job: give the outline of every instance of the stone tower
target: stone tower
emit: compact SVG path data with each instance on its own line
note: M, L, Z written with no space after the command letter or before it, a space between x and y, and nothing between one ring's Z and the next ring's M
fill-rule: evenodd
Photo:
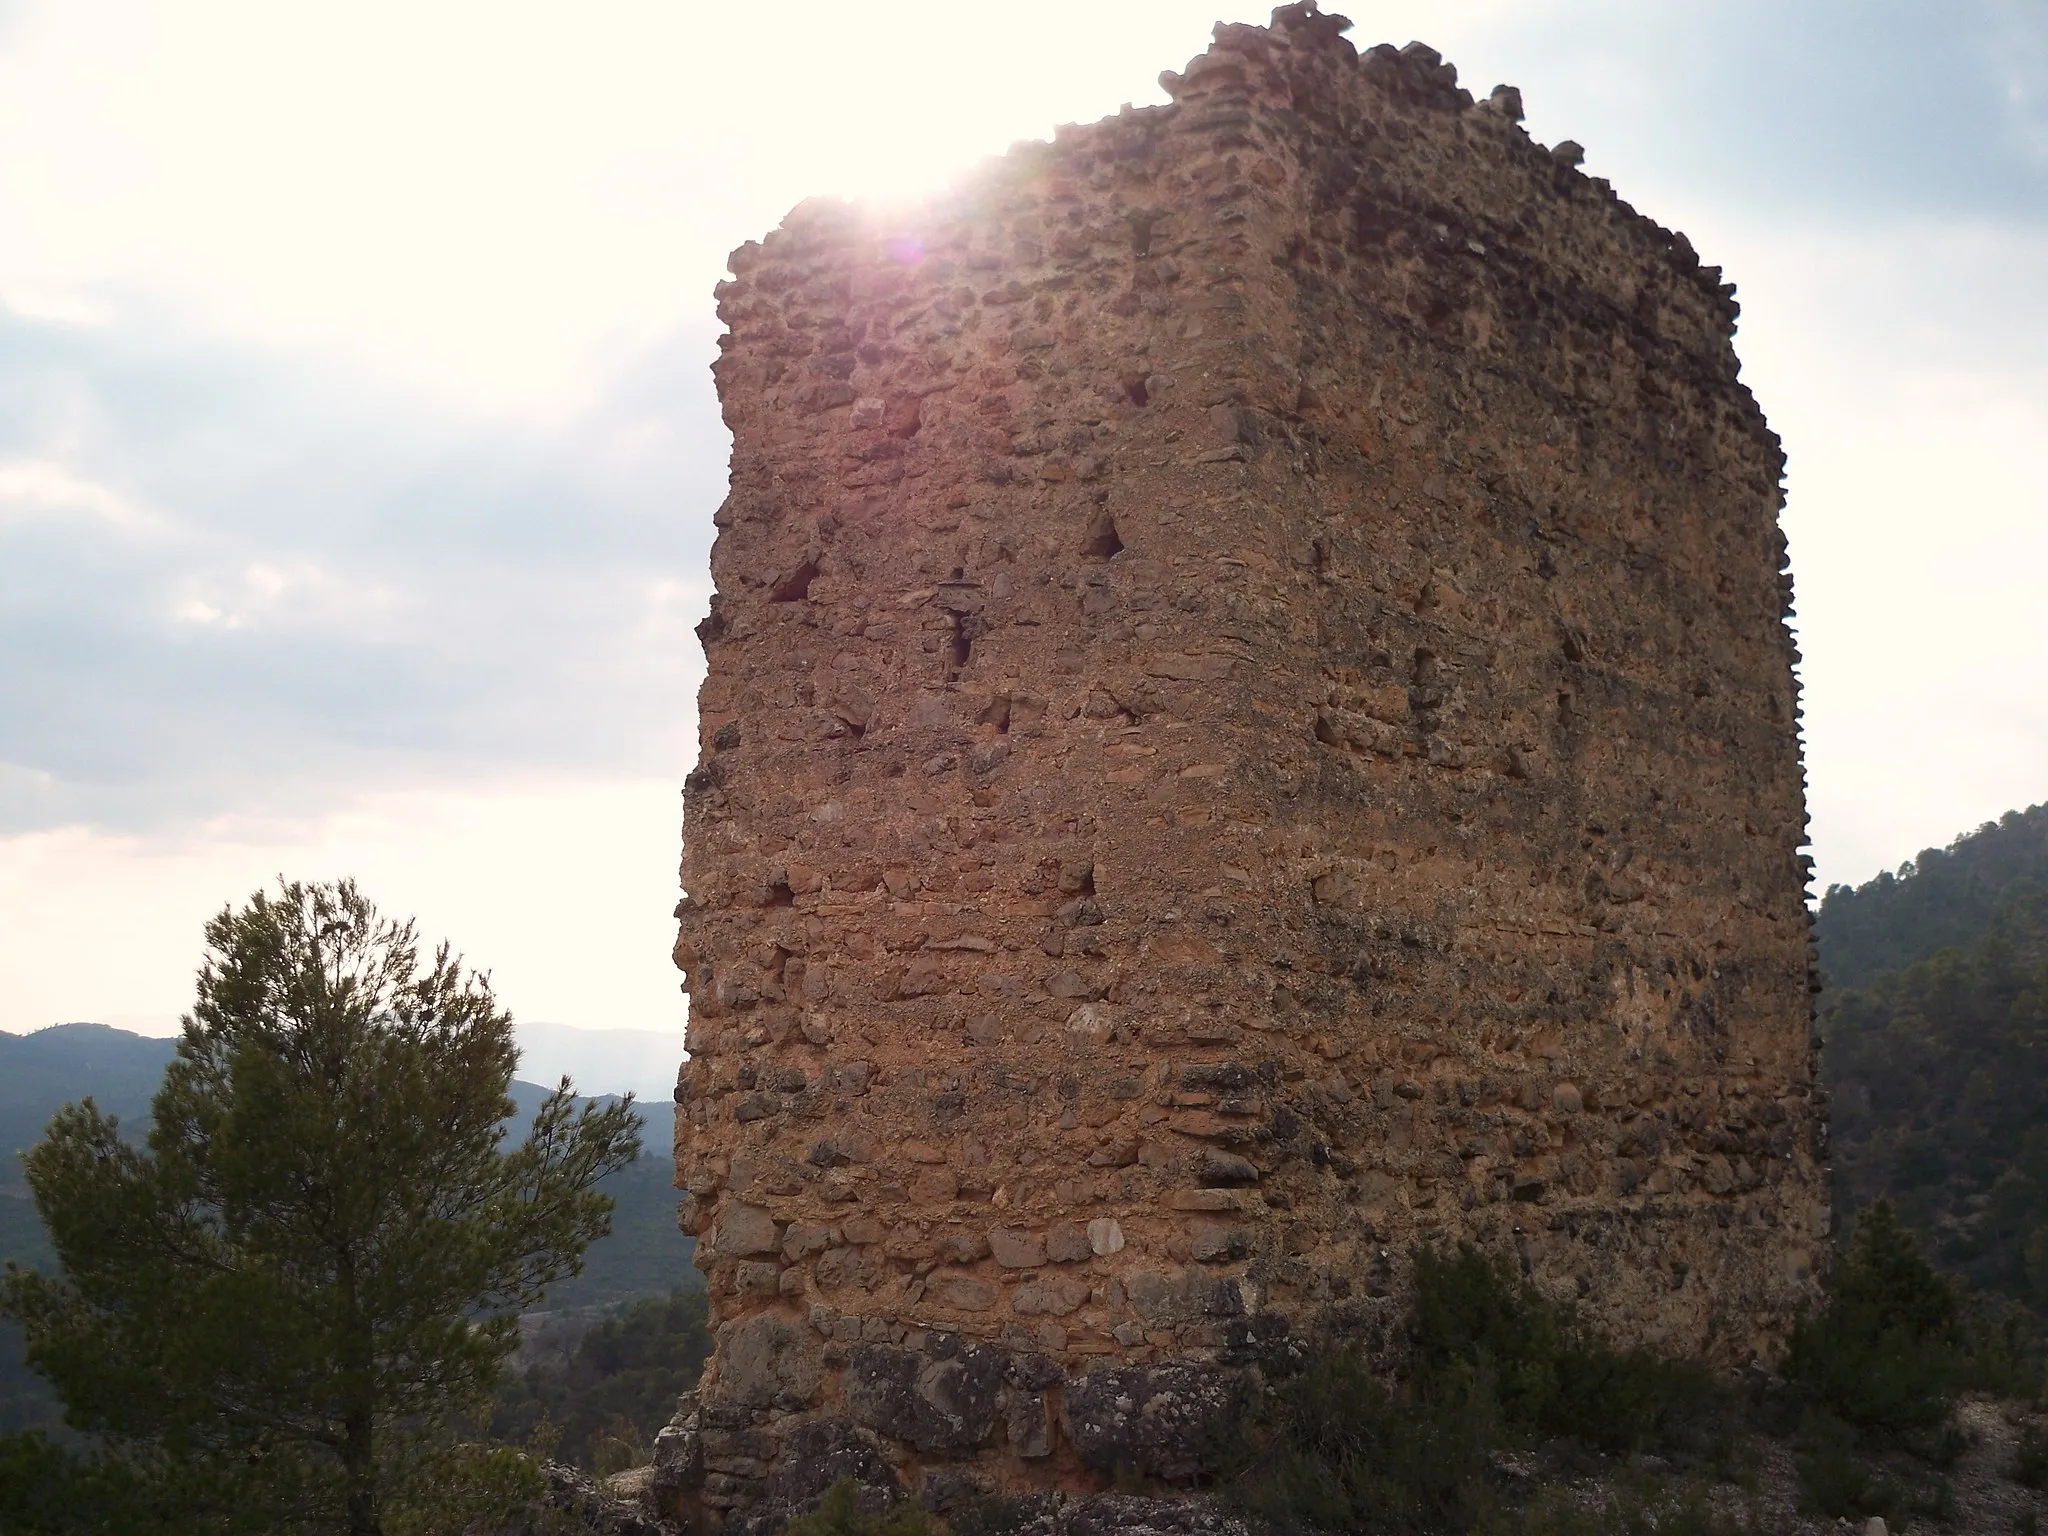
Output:
M1428 47L1353 49L1340 19L1294 3L1162 78L1173 99L1019 148L906 219L814 202L733 255L717 381L735 446L718 542L676 952L692 1001L676 1156L718 1330L698 1417L705 1506L737 1524L804 1500L842 1472L911 1489L1096 1484L1116 1465L1176 1477L1267 1352L1325 1329L1384 1344L1416 1245L1473 1239L1589 1309L1619 1338L1732 1363L1772 1352L1811 1281L1826 1224L1812 1065L1801 770L1777 442L1736 372L1733 289L1689 247L1523 131L1514 89L1476 101Z

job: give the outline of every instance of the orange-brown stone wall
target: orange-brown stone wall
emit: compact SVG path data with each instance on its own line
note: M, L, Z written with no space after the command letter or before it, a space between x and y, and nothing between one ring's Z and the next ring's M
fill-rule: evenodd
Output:
M1511 92L1476 103L1426 50L1354 52L1331 19L1287 6L1271 28L1231 27L1168 88L1175 99L1021 148L909 217L810 202L733 258L717 381L735 447L713 564L700 763L688 786L680 963L692 998L676 1157L720 1335L702 1406L706 1504L734 1515L803 1496L810 1468L869 1463L900 1483L1087 1484L1120 1463L1175 1476L1204 1415L1229 1411L1261 1351L1330 1328L1385 1345L1414 1245L1472 1238L1583 1305L1621 1338L1734 1363L1773 1350L1810 1287L1826 1221L1811 1059L1802 787L1776 440L1737 375L1732 294L1686 245L1524 134Z

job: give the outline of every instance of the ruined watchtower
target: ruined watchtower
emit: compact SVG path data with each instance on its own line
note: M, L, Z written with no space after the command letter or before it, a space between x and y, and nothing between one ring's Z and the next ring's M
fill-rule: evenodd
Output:
M1353 50L1340 20L1295 3L1264 28L1231 25L1147 108L1019 148L905 220L814 202L733 255L717 381L735 446L713 563L700 764L690 779L679 961L693 1001L676 1155L719 1330L701 1413L705 1503L737 1519L808 1496L843 1471L904 1486L1086 1484L1119 1464L1174 1477L1265 1350L1323 1328L1381 1340L1416 1244L1470 1238L1574 1295L1621 1338L1734 1362L1772 1350L1809 1286L1826 1216L1815 1160L1802 793L1777 442L1736 373L1733 291L1689 247L1523 131L1513 89L1476 101L1429 48Z

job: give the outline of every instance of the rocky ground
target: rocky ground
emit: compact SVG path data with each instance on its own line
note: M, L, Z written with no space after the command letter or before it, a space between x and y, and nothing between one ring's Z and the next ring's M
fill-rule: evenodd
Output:
M1895 1536L1904 1532L1964 1532L1984 1536L2031 1532L2048 1520L2048 1492L2027 1488L2007 1475L2024 1429L2048 1430L2048 1418L2026 1405L1973 1396L1959 1403L1956 1418L1969 1443L1946 1475L1954 1503L1945 1518L1896 1512L1879 1523L1863 1518L1832 1518L1803 1513L1794 1449L1783 1441L1756 1435L1738 1451L1734 1477L1702 1485L1684 1478L1655 1457L1640 1458L1626 1473L1573 1477L1533 1456L1502 1469L1528 1490L1527 1500L1586 1511L1644 1501L1654 1510L1660 1497L1670 1508L1702 1494L1728 1530L1764 1536ZM1927 1480L1927 1467L1904 1462L1877 1470L1901 1484Z
M2026 1405L1976 1397L1961 1402L1956 1419L1969 1444L1947 1475L1954 1503L1946 1519L1897 1513L1880 1525L1866 1519L1826 1518L1802 1513L1793 1449L1783 1442L1756 1436L1734 1458L1738 1470L1727 1480L1701 1484L1650 1456L1625 1469L1592 1475L1539 1455L1502 1458L1496 1466L1515 1503L1549 1511L1554 1529L1567 1530L1572 1513L1582 1520L1603 1509L1673 1510L1702 1499L1711 1505L1726 1531L1768 1536L1891 1536L1911 1532L1963 1532L1983 1536L2029 1533L2048 1520L2048 1493L2024 1487L2007 1475L2025 1429L2048 1432L2048 1417ZM1217 1499L1175 1500L1107 1493L1088 1499L1059 1498L1017 1512L1017 1536L1256 1536ZM649 1507L653 1469L633 1469L602 1483L565 1468L550 1469L551 1501L558 1524L546 1527L599 1536L682 1536L681 1528L657 1518ZM1901 1464L1899 1481L1910 1481L1915 1470Z

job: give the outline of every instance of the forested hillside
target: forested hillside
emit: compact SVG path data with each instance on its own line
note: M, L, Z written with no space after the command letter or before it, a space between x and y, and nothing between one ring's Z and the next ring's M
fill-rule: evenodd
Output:
M701 1284L674 1289L668 1296L639 1299L575 1333L558 1358L544 1358L507 1373L493 1405L488 1431L502 1442L526 1446L553 1436L555 1455L593 1470L612 1471L644 1461L659 1430L670 1421L680 1394L695 1387L713 1345L708 1326L708 1299Z
M1981 1288L2024 1301L2048 1316L2048 806L2015 813L1857 888L1834 887L1821 905L1816 927L1828 989L1821 998L1825 1078L1832 1092L1837 1207L1846 1215L1885 1195L1928 1240L1934 1257Z
M2048 804L2013 811L1940 849L1927 849L1897 873L1883 872L1859 887L1837 885L1828 889L1817 913L1816 930L1823 972L1831 988L1851 989L1867 986L1879 973L1912 965L1942 949L1973 944L1987 933L2002 905L2028 883L2048 890Z

